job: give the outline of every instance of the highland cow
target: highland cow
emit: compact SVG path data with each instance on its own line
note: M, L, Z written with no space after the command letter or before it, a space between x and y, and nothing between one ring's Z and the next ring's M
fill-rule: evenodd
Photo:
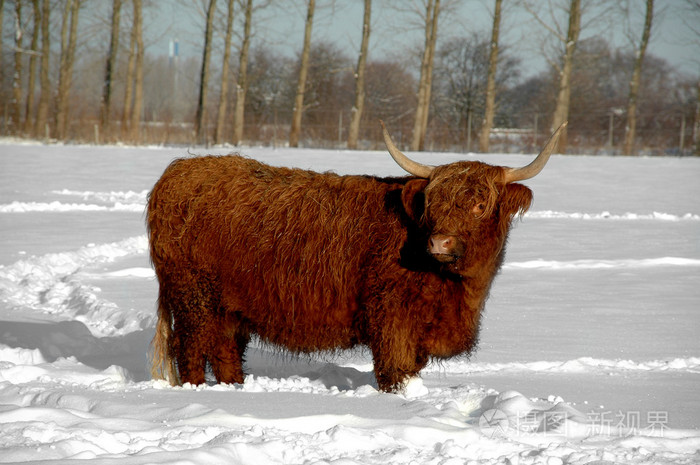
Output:
M153 376L176 382L204 383L207 364L220 383L243 383L245 350L252 336L295 353L333 351L363 345L371 351L378 388L388 392L399 390L432 359L444 359L471 352L477 343L481 315L491 284L503 261L507 237L513 217L524 213L532 201L532 190L516 182L539 174L555 145L563 124L532 163L520 169L463 161L435 167L415 163L398 150L384 127L384 138L391 156L412 176L397 178L341 175L270 166L241 156L208 156L175 160L165 171L149 195L147 218L151 259L159 282L158 319L154 342Z

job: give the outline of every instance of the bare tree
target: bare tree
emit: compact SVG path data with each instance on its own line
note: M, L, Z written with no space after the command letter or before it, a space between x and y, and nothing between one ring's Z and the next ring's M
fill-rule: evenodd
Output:
M236 145L240 144L243 138L245 118L245 104L248 85L248 70L249 54L253 5L253 0L246 0L245 9L245 19L242 44L239 56L239 63L238 76L236 90L236 100L234 114L234 128L233 141Z
M553 114L550 128L550 132L554 132L560 125L568 119L570 102L571 88L571 74L573 66L573 59L576 46L579 38L581 27L581 0L571 0L569 10L569 20L562 65L559 71L559 89L556 102L556 106ZM561 153L565 153L568 139L566 129L559 140L557 151Z
M59 79L56 106L56 130L57 138L61 139L65 139L67 135L69 93L71 88L73 68L77 39L77 32L79 12L81 4L81 0L66 0L65 7L63 13L61 31L61 52L59 74ZM70 30L68 30L68 23L70 19Z
M694 156L700 156L700 79L698 79L696 89L696 106L694 120L693 136L694 148Z
M298 147L301 127L301 121L304 108L304 96L309 65L310 46L314 12L315 8L315 0L307 0L308 4L302 55L297 87L290 132L289 137L289 147Z
M245 114L247 119L256 124L251 130L251 137L262 137L271 140L272 144L277 144L277 124L280 117L287 119L291 117L291 112L296 89L295 77L297 77L293 59L279 54L266 47L259 46L251 51L248 69L248 86L246 90ZM272 127L271 131L266 131L262 126Z
M630 82L629 94L627 106L627 120L624 147L623 152L627 155L632 155L635 140L637 120L636 118L638 93L643 63L651 32L654 9L654 0L647 0L645 18L641 41L635 55L635 61L632 76Z
M27 86L26 106L24 126L24 132L28 134L32 132L33 126L34 105L35 99L34 100L36 77L36 72L38 57L38 42L41 24L41 17L39 0L32 0L33 14L33 25L29 64L29 74Z
M208 90L209 70L209 66L211 54L213 29L213 19L216 8L216 0L209 0L206 18L205 38L200 76L199 96L195 120L195 138L198 143L206 143L206 105Z
M12 83L12 97L9 117L14 132L19 134L19 128L21 117L22 87L21 85L22 79L22 45L23 41L22 18L22 1L15 1L15 40L14 63L14 71Z
M126 138L128 136L131 119L134 87L134 75L136 59L137 35L135 28L135 18L131 30L129 46L129 53L127 61L127 66L125 84L124 103L121 124L121 134L122 138Z
M234 0L228 0L227 5L227 17L226 30L224 42L224 53L222 67L221 83L219 103L217 113L217 124L215 129L214 140L217 145L223 143L224 128L227 108L228 92L228 82L230 55L231 40L233 30L234 8Z
M436 51L433 89L435 94L431 107L436 113L436 120L446 125L444 128L450 131L456 141L463 142L467 151L472 151L472 131L475 122L483 122L486 111L487 83L490 66L491 34L472 33L464 36L456 36L444 42ZM519 80L520 61L505 47L499 47L498 72L495 77L494 90L495 99L493 120L505 125L511 125L510 112L502 110L503 106L508 109L507 89Z
M49 68L50 64L49 60L50 52L50 0L42 0L41 25L41 35L42 39L41 54L40 89L40 96L35 127L35 134L38 135L47 127L49 102L51 94L51 83L49 77Z
M331 115L335 116L347 108L347 101L352 93L351 86L344 86L348 81L344 76L351 77L352 60L335 45L328 43L314 43L310 49L309 66L304 95L304 125L306 129L303 133L310 139L340 142L341 136L337 134L341 127Z
M4 0L0 0L0 97L3 97L2 92L3 94L4 74L4 64L3 59L4 55L3 48L3 35L4 13Z
M438 17L440 10L440 0L428 0L425 6L425 44L421 63L418 94L418 101L415 116L411 147L412 150L424 150L431 94L432 78L433 67L437 35Z
M347 146L350 149L356 149L358 141L360 123L364 107L365 95L365 73L369 42L370 34L371 10L371 0L364 0L363 32L359 58L355 72L355 102L352 109L350 126L348 135Z
M142 14L142 0L132 0L134 8L134 30L136 53L135 71L134 94L134 98L131 116L130 130L131 134L131 140L137 143L140 139L140 122L143 103L143 89L144 71L143 67L144 57L144 46L142 28L143 17Z
M693 36L692 40L695 45L700 47L700 0L686 0L684 9L682 9L683 21L688 30L689 36ZM696 93L695 110L693 130L694 156L700 156L700 76L698 76L698 80L696 84ZM700 65L700 59L696 54L695 62Z
M524 6L544 29L554 34L563 46L563 53L558 61L550 61L557 71L559 76L558 92L554 111L552 115L550 128L553 133L562 123L568 119L571 93L571 80L575 50L579 39L581 28L581 0L569 0L568 13L568 26L566 34L552 26L550 22L543 20L530 3L525 1ZM556 151L561 153L566 151L567 141L567 130L564 130L559 139Z
M109 47L105 67L105 72L103 86L103 92L100 113L100 124L102 129L102 133L108 136L110 124L110 112L113 84L113 73L115 68L119 44L119 37L120 17L122 0L113 0L112 11L110 39Z
M489 138L491 129L493 124L495 109L496 75L498 61L499 45L499 35L501 15L501 8L502 0L495 0L493 22L490 46L489 62L485 100L485 112L481 128L479 139L479 152L489 152Z

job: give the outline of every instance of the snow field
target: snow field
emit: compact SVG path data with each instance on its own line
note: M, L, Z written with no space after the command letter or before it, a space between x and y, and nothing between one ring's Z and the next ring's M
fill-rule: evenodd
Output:
M249 351L245 384L172 387L147 376L147 351L153 329L156 284L148 261L142 214L147 192L170 160L187 152L181 149L20 145L0 142L0 405L0 463L36 462L55 463L188 463L481 464L700 463L700 403L695 387L700 386L700 343L697 337L700 297L700 185L700 160L663 158L554 157L543 173L531 182L536 204L511 233L507 259L487 304L479 349L474 356L429 365L401 396L377 392L367 351L299 358L256 342ZM385 153L251 148L243 152L270 163L346 173L401 174ZM518 166L531 157L487 155L489 163ZM433 165L470 157L456 154L418 154Z
M170 386L161 381L132 382L117 366L98 372L70 358L47 364L35 350L2 349L3 358L16 360L17 364L6 360L0 373L0 382L13 384L18 405L0 412L0 422L3 426L3 462L33 461L39 453L43 460L94 459L132 463L167 463L175 457L184 463L238 461L242 463L459 463L468 463L476 457L475 463L587 463L600 459L622 463L693 463L700 439L690 431L651 429L640 432L621 427L590 424L586 416L556 397L532 400L515 391L497 393L474 386L429 389L428 393L416 398L379 393L368 385L356 390L342 391L302 376L283 379L249 376L243 386Z

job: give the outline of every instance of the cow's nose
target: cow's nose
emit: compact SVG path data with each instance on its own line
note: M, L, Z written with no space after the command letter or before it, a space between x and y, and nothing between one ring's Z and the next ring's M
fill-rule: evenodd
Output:
M443 254L453 254L455 247L455 239L453 236L439 235L435 235L430 237L429 243L429 247L430 253L438 255Z

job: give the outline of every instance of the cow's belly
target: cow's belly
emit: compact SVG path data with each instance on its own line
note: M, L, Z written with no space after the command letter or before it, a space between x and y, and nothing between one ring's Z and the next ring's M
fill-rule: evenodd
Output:
M290 302L281 302L278 295L272 296L259 294L245 299L227 299L227 311L236 311L251 332L258 335L262 340L288 349L295 352L312 352L351 348L357 344L358 338L354 323L357 305L353 303L341 303L336 299L321 299L307 298L304 304L297 303L303 300L298 296L286 296Z
M339 349L349 349L357 344L357 339L351 327L340 327L301 325L280 328L274 327L255 325L253 332L257 334L265 341L284 348L294 352L309 353L323 351L331 351Z

